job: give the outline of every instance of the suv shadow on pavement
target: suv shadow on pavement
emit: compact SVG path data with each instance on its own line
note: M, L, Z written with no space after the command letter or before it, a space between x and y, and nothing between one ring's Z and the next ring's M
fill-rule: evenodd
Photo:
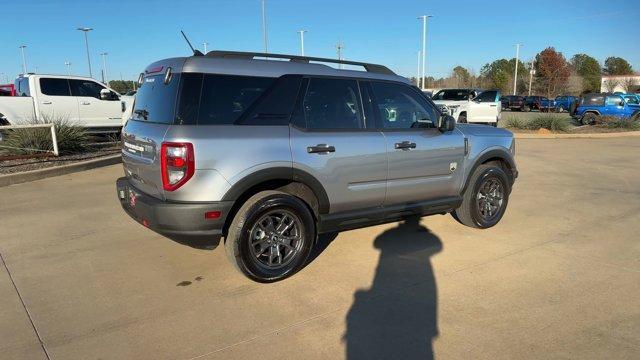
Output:
M419 218L411 218L378 236L373 245L380 250L379 261L371 288L357 291L354 296L354 301L346 317L347 329L345 334L347 359L433 359L432 340L438 335L437 318L437 289L430 258L442 250L442 244L439 238L419 223Z

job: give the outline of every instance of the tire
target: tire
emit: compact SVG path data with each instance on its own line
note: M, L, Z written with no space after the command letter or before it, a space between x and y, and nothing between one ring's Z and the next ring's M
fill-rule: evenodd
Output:
M501 167L495 164L489 163L478 166L471 176L467 187L463 195L463 200L461 206L455 210L452 214L455 219L462 224L470 227L484 229L489 228L497 224L501 219L507 207L511 186L507 175ZM491 204L491 209L482 207L486 205ZM495 184L495 191L489 191ZM480 197L479 194L483 194L487 196Z
M562 105L558 107L557 110L558 113L563 113L565 109L564 108Z
M522 111L526 112L530 112L531 110L532 109L528 106L524 106Z
M297 197L278 191L264 191L258 193L250 198L240 207L229 228L228 235L225 240L225 248L227 256L236 269L249 278L258 282L273 282L282 280L294 274L304 266L315 242L316 236L316 228L313 216L307 205ZM278 229L280 225L284 228L282 232Z
M584 114L581 120L582 124L585 125L591 125L595 123L597 116L596 114L592 113L588 113Z
M460 123L467 123L467 119L466 115L459 115L457 122Z

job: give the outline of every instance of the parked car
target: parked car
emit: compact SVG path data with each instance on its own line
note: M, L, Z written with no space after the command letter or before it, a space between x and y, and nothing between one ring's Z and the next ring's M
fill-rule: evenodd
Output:
M525 98L521 96L513 95L510 95L501 97L502 109L505 110L507 109L512 111L516 110L521 111L527 111L525 103Z
M441 112L449 114L455 118L460 123L476 123L489 124L496 127L501 117L501 112L500 91L496 90L464 89L443 89L432 95L433 102L439 106Z
M621 118L632 118L637 119L640 112L640 107L630 105L624 100L623 95L608 93L596 93L594 94L587 94L582 97L580 104L576 111L575 117L584 125L590 125L596 122L597 118L600 116L609 116Z
M555 99L555 110L558 112L570 111L572 103L574 103L578 98L574 96L568 95L563 95L561 96L557 96Z
M542 96L527 96L525 99L525 107L531 110L537 110L543 112L549 112L555 109L555 103L554 101Z
M16 96L16 92L14 84L0 84L0 96Z
M118 128L122 126L122 108L119 94L113 90L91 78L72 76L44 75L27 74L16 79L15 83L16 97L0 97L0 121L11 124L22 124L37 119L50 119L63 118L69 122L92 128L104 129Z
M123 209L134 219L157 232L173 236L188 235L224 236L227 256L239 271L254 280L264 282L276 281L291 275L304 266L319 233L335 232L426 215L452 213L463 224L477 228L486 228L496 225L505 212L512 186L518 174L514 160L515 148L513 134L507 130L481 126L457 125L452 117L444 114L416 87L384 66L331 59L271 54L212 51L207 54L161 60L148 66L143 74L132 117L124 125L122 156L125 176L116 181L117 193ZM366 71L336 69L318 62L362 66Z

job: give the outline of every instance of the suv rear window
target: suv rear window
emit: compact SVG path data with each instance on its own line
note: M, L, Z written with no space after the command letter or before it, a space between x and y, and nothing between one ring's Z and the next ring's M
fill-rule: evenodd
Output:
M142 85L136 94L135 102L132 119L142 121L170 124L174 122L175 105L178 86L180 82L180 74L174 74L169 84L164 84L163 80L165 75L164 73L145 77Z
M181 87L178 113L177 118L178 124L205 125L222 125L235 123L276 80L275 78L263 77L203 74L188 73L182 74L183 78Z

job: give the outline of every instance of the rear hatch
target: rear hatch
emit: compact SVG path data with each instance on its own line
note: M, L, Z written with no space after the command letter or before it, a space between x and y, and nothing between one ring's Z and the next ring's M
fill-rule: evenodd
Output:
M146 69L142 79L142 83L136 95L133 111L122 131L123 146L122 151L125 174L133 186L139 190L149 195L160 199L164 199L160 159L160 153L161 145L169 128L173 124L175 116L175 107L180 79L179 71L182 64L181 59L170 59L161 62L152 64ZM169 68L172 74L168 83L164 80Z

